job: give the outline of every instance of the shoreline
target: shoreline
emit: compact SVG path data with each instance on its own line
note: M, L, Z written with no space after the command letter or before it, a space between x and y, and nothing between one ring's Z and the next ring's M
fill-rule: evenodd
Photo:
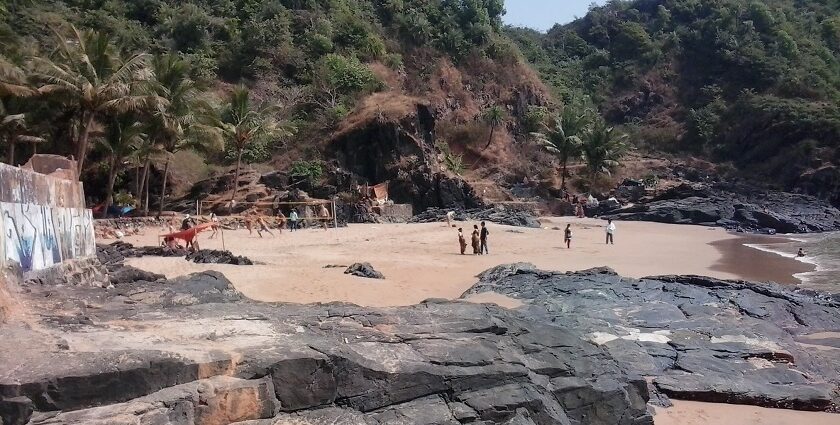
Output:
M802 285L805 280L799 277L803 273L811 272L816 270L816 266L793 257L789 257L780 252L761 248L766 245L786 244L795 242L797 240L783 236L749 235L734 233L730 233L734 238L716 241L711 243L721 254L721 259L710 267L714 270L739 275L742 280L757 282L773 282L785 285Z

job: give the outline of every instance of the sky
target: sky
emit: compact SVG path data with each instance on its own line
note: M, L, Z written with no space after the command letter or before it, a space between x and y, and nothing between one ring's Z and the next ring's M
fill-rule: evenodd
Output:
M547 31L556 23L569 23L576 17L584 16L593 0L505 0L505 6L507 13L503 18L505 23L517 26L523 26L533 28L542 31ZM605 4L605 0L593 1L599 4Z

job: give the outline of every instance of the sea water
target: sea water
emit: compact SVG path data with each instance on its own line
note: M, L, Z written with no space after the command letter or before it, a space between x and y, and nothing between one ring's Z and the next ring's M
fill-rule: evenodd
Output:
M750 247L770 252L810 264L816 268L812 271L796 274L795 277L801 281L803 286L835 293L840 293L840 232L803 235L784 235L790 242L766 244L748 244ZM796 257L797 253L801 247L806 253L805 257Z

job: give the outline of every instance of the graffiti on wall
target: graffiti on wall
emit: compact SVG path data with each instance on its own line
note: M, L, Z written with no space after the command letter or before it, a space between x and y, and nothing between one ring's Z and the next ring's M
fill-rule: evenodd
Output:
M6 265L13 262L19 264L23 271L39 270L53 266L69 259L86 257L95 255L92 211L81 208L64 208L22 203L0 202L0 227L2 234L0 248L0 263Z

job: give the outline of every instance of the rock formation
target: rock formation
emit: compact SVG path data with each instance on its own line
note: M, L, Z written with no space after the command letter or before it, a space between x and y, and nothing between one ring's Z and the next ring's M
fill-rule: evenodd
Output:
M478 283L467 294L489 291L518 298L525 303L519 310L520 315L540 323L552 323L573 330L610 353L624 371L649 377L654 391L679 399L742 404L803 410L831 410L837 408L840 383L840 340L825 333L840 331L840 296L805 290L791 290L776 285L729 281L693 276L665 276L637 280L624 278L605 268L576 273L556 273L540 271L528 263L500 267L484 273Z
M534 228L540 228L540 223L534 215L530 212L513 210L502 207L492 207L490 208L465 210L461 209L450 210L444 209L432 208L414 216L410 221L412 223L424 223L445 221L448 211L454 211L454 220L462 222L471 221L476 222L485 221L503 225Z
M797 233L820 232L840 230L840 211L826 202L811 196L781 192L760 190L750 186L724 183L708 184L695 183L678 186L667 191L649 201L607 212L606 218L625 220L634 220L681 224L698 224L724 227L732 230L777 233Z
M344 274L349 274L360 277L372 279L385 279L384 275L373 268L373 267L370 263L364 262L366 263L356 263L350 266L345 270Z

